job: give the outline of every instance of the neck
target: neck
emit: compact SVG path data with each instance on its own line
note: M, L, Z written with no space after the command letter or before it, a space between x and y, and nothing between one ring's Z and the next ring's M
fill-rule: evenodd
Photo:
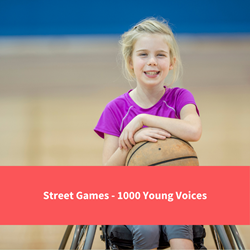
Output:
M153 88L142 88L138 83L138 85L134 90L130 92L130 95L134 102L141 107L147 109L145 108L149 108L155 105L161 98L164 94L165 92L165 88L162 86L157 86Z

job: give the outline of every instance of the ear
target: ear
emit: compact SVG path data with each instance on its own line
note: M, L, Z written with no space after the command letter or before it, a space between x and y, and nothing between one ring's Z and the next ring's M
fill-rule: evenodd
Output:
M172 70L173 69L176 62L176 57L174 57L171 61L170 65L169 70Z

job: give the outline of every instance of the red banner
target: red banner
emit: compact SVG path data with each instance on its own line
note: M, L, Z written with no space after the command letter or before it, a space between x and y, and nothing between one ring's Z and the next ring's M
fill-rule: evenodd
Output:
M205 225L214 224L250 225L250 167L239 166L227 167L166 167L162 166L144 167L106 167L100 166L62 167L0 167L1 179L0 196L1 202L0 225L65 225L120 224L159 224L163 225L178 224L200 224Z

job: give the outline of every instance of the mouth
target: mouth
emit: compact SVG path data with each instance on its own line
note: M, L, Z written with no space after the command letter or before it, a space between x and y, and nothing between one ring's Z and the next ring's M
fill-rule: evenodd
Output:
M149 77L157 77L159 75L160 71L144 71L144 74Z

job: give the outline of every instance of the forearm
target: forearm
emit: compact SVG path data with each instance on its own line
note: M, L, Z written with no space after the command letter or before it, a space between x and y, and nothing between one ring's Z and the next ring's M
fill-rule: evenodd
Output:
M183 140L190 141L198 141L201 135L201 127L200 122L195 120L189 121L188 119L186 120L175 119L171 118L161 117L145 114L141 114L140 120L141 118L143 125L150 127L154 127L163 129L167 131L171 134L183 139Z
M104 163L105 166L125 166L126 158L128 154L129 150L125 149L123 149L117 148L117 149L107 161L105 162Z

